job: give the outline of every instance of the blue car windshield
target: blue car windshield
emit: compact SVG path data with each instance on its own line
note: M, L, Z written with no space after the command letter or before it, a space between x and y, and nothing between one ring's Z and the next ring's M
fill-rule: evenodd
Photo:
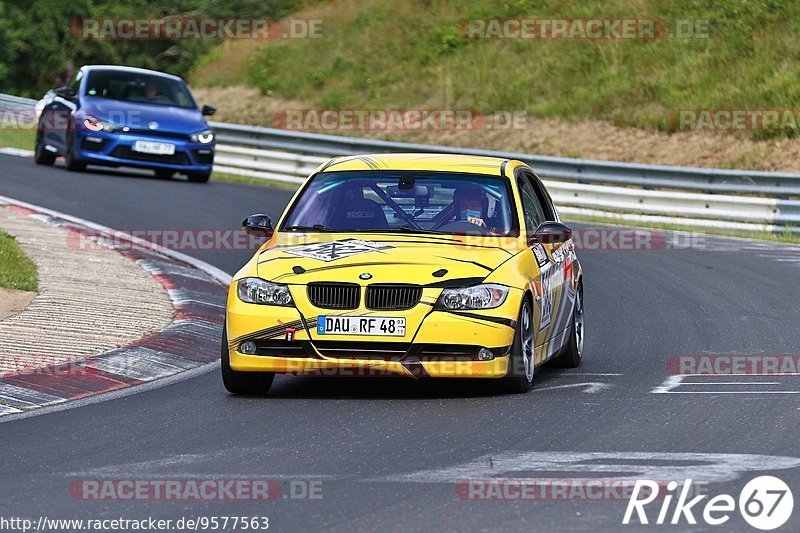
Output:
M282 226L281 231L389 232L394 231L429 233L510 236L517 236L519 232L513 198L508 180L498 176L437 172L360 171L356 172L323 172L314 177L294 202Z
M196 105L187 87L182 81L162 76L143 73L108 69L110 70L92 70L88 75L84 94L87 96L105 98L120 101L187 108L196 108Z

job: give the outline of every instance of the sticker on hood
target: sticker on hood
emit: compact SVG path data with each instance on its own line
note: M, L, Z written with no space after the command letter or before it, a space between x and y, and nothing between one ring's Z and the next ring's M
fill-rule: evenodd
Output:
M285 251L286 254L329 262L365 253L393 248L392 246L380 243L355 239L340 240L315 244Z

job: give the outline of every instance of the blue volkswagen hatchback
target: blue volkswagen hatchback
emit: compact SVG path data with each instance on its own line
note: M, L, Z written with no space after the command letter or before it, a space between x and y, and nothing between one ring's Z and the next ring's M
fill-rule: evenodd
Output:
M87 165L120 166L152 169L158 177L168 179L176 173L185 174L191 182L207 182L211 173L214 155L215 136L203 116L212 115L216 109L207 105L199 109L188 87L181 78L156 71L120 66L83 66L69 85L49 91L39 103L35 153L35 163L52 166L58 156L63 156L68 170L84 170Z

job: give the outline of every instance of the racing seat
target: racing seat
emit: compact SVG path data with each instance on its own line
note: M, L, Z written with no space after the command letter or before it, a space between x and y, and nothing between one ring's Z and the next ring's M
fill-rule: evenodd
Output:
M336 229L351 229L355 230L362 229L389 229L389 225L385 214L380 204L372 200L361 198L348 201L337 206L331 215L327 225Z

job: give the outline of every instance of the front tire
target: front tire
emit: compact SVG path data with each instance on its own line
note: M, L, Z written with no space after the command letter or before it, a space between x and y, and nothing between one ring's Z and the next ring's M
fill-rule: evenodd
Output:
M37 132L35 144L35 149L34 162L38 165L52 166L56 159L56 155L46 150L44 141L41 132Z
M240 372L233 370L230 366L230 359L228 347L227 332L226 326L223 324L223 335L221 347L221 368L222 378L224 386L228 392L238 395L266 395L271 387L276 374L268 372Z
M188 181L195 183L204 183L208 182L211 174L210 172L194 172L188 174Z
M562 366L570 368L575 368L581 365L585 339L582 285L579 285L576 290L576 297L572 323L568 333L570 337L563 353L558 357L557 361Z
M66 169L70 171L85 171L87 164L75 156L75 136L73 133L69 138L66 149L65 162Z
M520 309L514 340L511 351L508 374L503 380L502 388L507 394L522 394L532 390L535 365L533 334L533 313L530 300L525 298Z

